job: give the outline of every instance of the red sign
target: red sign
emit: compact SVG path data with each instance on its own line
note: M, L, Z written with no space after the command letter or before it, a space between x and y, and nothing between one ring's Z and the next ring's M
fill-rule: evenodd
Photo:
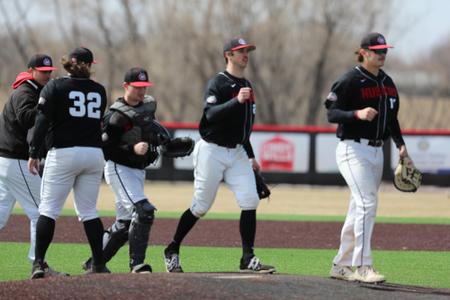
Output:
M273 138L268 140L263 143L260 153L261 161L261 169L269 171L291 171L293 170L295 151L295 146L294 144L278 135Z

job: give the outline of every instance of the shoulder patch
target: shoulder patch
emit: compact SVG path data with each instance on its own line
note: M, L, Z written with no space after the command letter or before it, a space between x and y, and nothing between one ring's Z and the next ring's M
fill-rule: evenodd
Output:
M211 95L207 97L206 102L212 104L216 103L217 102L217 98L213 95Z
M337 96L334 92L330 92L327 97L326 99L330 101L337 101L338 97Z
M42 97L40 97L38 101L39 106L40 105L44 105L46 103L46 99Z

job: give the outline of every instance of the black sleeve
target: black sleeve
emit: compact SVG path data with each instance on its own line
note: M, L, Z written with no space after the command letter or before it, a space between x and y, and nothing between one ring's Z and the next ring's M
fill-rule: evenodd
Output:
M132 124L128 117L119 112L115 111L116 112L110 112L106 114L104 120L102 140L103 140L103 146L107 148L114 148L118 151L124 153L122 154L127 155L131 152L135 153L134 152L134 146L121 141L121 137L127 130L132 128Z
M44 114L40 111L38 111L35 121L35 126L33 134L31 140L29 150L29 157L35 159L39 157L39 155L40 149L45 139L46 134L48 130L49 125L49 121L45 114Z
M221 101L222 99L216 78L212 78L214 79L210 80L204 94L205 107L204 109L205 115L208 121L212 123L217 122L226 118L233 114L236 109L239 108L240 103L238 102L237 97L235 97L229 100L227 99L222 103Z
M246 151L247 154L250 159L255 157L252 146L250 142L251 141L247 141L243 146L245 151Z
M35 123L35 128L31 140L30 144L29 153L31 158L38 158L39 154L39 150L43 143L51 121L53 117L56 106L56 101L55 96L57 92L55 80L51 80L41 91L37 107L37 113Z
M355 115L356 110L350 110L346 109L349 98L351 95L351 80L348 76L344 76L337 80L333 85L330 92L327 97L324 104L327 109L327 118L330 123L348 123L357 122L358 120Z
M37 102L36 95L32 93L28 92L23 92L19 95L13 96L17 98L16 104L14 108L18 123L20 124L22 128L26 129L30 129L34 124L37 111Z

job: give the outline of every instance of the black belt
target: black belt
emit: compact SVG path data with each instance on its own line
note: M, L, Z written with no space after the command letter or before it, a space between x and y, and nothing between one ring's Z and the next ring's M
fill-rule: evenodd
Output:
M232 149L236 148L239 144L235 143L227 143L219 142L221 143L217 142L211 142L222 147L228 148L232 148Z
M383 140L370 139L366 139L364 140L368 140L367 145L375 147L380 147L384 145ZM361 139L360 138L350 139L346 139L344 138L340 140L352 140L358 143L361 143Z

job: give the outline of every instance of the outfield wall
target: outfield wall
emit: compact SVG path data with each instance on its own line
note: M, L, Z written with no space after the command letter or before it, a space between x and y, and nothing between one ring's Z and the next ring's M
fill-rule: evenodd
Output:
M335 135L335 128L329 127L255 125L251 138L252 145L256 158L261 166L264 177L270 182L275 183L311 184L316 185L344 185L345 183L339 173L335 158L335 150L338 140ZM404 130L403 134L408 150L418 169L424 173L423 184L427 185L450 186L450 130ZM148 168L147 178L154 180L193 180L193 174L192 155L188 157L175 159L161 158L153 165ZM398 162L398 151L393 143L389 141L382 147L385 155L383 181L392 181L393 171ZM200 138L196 124L180 123L163 123L175 137L180 136L188 136L196 140Z

